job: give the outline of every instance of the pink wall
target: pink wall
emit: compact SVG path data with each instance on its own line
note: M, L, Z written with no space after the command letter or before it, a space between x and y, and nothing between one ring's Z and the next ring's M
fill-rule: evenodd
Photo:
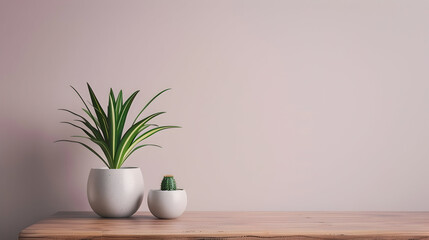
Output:
M90 168L103 165L82 147L52 142L77 132L59 122L73 118L55 109L63 107L79 110L80 103L68 86L72 85L86 94L85 83L90 82L97 93L106 99L108 88L123 89L127 95L138 89L143 90L135 104L141 106L157 91L169 87L174 89L158 100L149 111L166 110L168 114L160 118L158 122L182 125L183 129L167 131L153 137L151 142L163 145L164 149L147 149L136 153L125 165L141 167L145 178L146 190L157 187L163 174L174 174L180 186L187 189L189 196L188 210L269 210L280 211L315 210L429 210L429 1L256 1L2 1L0 7L0 239L11 239L22 228L41 218L60 210L90 210L86 197L86 181ZM148 210L145 201L141 210Z

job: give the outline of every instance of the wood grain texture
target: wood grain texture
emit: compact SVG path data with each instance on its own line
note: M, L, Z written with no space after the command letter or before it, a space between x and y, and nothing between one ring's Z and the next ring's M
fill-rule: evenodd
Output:
M429 212L187 212L178 219L170 220L160 220L153 217L149 212L139 212L130 218L118 219L101 218L90 212L60 212L22 230L18 239L22 240L39 239L66 239L70 240L81 239L165 239L258 239L263 238L300 240L347 239L408 240L429 239Z

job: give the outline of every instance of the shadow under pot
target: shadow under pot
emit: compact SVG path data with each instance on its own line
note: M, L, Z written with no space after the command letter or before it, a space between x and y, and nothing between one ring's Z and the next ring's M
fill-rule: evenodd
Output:
M173 190L169 191L165 190L150 190L148 196L148 206L151 213L156 217L162 219L171 219L176 218L182 215L186 208L187 204L187 195L185 190L181 189L179 190Z
M102 217L117 218L130 217L138 210L142 202L144 193L144 186L143 177L140 168L136 167L124 167L119 169L97 168L92 168L89 175L87 187L87 193L89 204L95 213Z

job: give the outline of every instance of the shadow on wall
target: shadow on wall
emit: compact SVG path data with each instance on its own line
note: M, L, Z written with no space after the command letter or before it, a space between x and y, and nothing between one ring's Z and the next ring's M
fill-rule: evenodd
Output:
M19 231L38 220L51 214L61 209L66 209L72 207L72 202L77 200L72 198L82 194L74 194L72 186L69 180L63 178L69 178L67 171L70 167L70 153L65 156L64 151L60 152L57 148L53 147L53 139L48 139L50 134L43 131L43 127L35 125L29 122L19 122L13 120L2 124L4 131L0 137L0 235L0 239L17 239ZM62 178L61 182L57 178Z

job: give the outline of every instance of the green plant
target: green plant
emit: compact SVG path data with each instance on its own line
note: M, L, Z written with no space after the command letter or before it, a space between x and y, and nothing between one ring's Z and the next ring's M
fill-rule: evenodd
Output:
M124 129L125 124L130 107L139 91L135 91L124 103L121 89L116 99L112 89L110 89L109 100L107 108L107 115L100 104L90 85L87 82L87 85L91 101L92 112L79 93L75 88L71 86L86 107L82 109L88 117L86 118L81 115L66 109L58 109L75 115L80 119L74 120L78 123L66 122L61 122L82 130L86 136L71 136L75 138L84 138L99 146L103 153L105 158L104 158L92 148L83 142L74 140L59 140L56 142L68 142L80 144L89 150L102 160L105 165L111 169L119 169L128 157L137 150L143 147L150 146L161 147L154 144L138 144L152 135L162 130L173 128L178 128L178 126L159 126L155 124L148 124L149 121L166 112L158 112L150 115L140 120L139 117L148 106L161 94L170 89L166 89L160 92L156 95L144 106L128 129Z
M164 191L172 191L176 190L176 182L173 176L171 175L165 175L161 183L161 190Z

